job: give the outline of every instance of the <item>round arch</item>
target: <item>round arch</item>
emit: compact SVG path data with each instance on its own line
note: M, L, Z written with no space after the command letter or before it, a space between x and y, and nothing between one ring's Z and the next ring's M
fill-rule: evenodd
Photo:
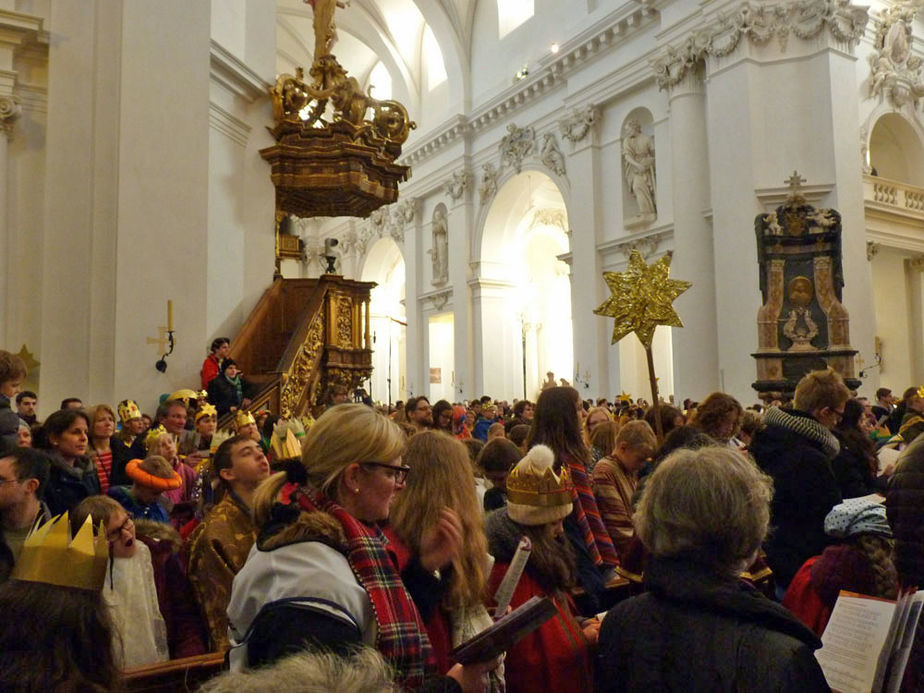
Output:
M569 379L573 369L573 337L569 267L562 259L570 250L568 215L564 196L560 187L547 173L535 170L524 170L503 182L486 212L477 241L478 275L472 294L476 357L475 377L485 393L508 398L534 398L547 372L551 370Z
M876 118L870 131L867 150L869 159L868 164L881 177L924 187L924 133L917 123L911 122L898 113L886 112Z
M373 334L373 370L370 395L374 400L390 403L400 398L401 385L406 376L406 317L404 305L406 274L405 261L400 247L391 237L385 237L375 241L366 254L360 274L362 281L374 281L378 285L372 289L370 304L371 329Z
M525 164L520 173L507 168L498 176L496 193L487 204L481 206L476 217L475 231L472 235L470 254L481 263L505 262L503 247L510 238L502 235L510 229L509 220L523 215L530 205L530 196L533 188L540 187L545 191L539 199L551 200L551 206L559 207L564 210L565 229L569 228L567 223L570 194L570 187L566 178L560 178L552 172L539 165Z

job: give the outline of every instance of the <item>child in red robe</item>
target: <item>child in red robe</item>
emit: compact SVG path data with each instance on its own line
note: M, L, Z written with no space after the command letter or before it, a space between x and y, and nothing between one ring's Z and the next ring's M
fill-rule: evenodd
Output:
M496 560L489 582L490 592L494 593L505 575L521 537L526 535L531 543L530 558L514 592L510 606L515 609L534 596L554 598L558 614L508 650L505 661L507 690L511 692L552 690L591 691L593 686L591 647L595 646L600 623L596 618L581 622L567 590L576 582L576 565L570 546L563 536L562 520L572 512L572 487L566 467L560 476L553 471L554 455L548 447L537 444L517 465L507 478L507 506L489 515L485 525L490 549Z

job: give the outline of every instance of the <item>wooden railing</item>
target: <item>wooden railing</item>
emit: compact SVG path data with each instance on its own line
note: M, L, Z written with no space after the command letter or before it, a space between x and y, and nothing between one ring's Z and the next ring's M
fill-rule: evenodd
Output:
M299 416L315 408L327 387L336 382L351 390L371 375L372 352L369 330L369 309L370 293L375 284L345 279L337 275L325 275L317 279L276 279L254 308L238 335L232 341L232 356L243 369L246 379L260 387L259 392L252 400L250 410L266 409L286 417ZM228 415L218 423L222 428L230 423L232 416Z
M195 691L207 680L220 673L224 665L224 653L211 653L209 654L172 660L166 662L140 667L123 672L123 690L129 693L142 693L166 691L182 693Z

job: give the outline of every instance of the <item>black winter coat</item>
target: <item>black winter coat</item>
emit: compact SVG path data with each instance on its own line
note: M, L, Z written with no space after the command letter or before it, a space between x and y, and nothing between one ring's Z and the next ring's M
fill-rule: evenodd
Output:
M824 532L824 519L833 506L841 502L842 497L830 463L836 451L826 449L822 444L799 433L792 428L781 425L769 425L755 435L749 449L761 469L773 478L774 492L771 508L771 532L765 546L768 562L774 573L777 585L785 588L802 565L808 558L820 554L832 541ZM785 412L790 419L806 418L818 425L816 420L798 412Z
M595 690L599 692L651 692L728 691L810 693L829 690L813 652L822 645L816 636L786 610L742 581L718 575L707 568L686 560L651 558L644 578L649 592L622 602L608 612L600 630Z
M895 542L894 553L896 567L903 585L924 586L924 438L920 438L909 447L900 460L890 482L886 498L887 517L892 529ZM924 691L924 628L919 624L902 691Z
M85 457L78 458L73 467L66 464L56 452L50 452L51 464L48 482L43 493L43 498L53 516L57 515L72 509L81 501L88 496L101 494L101 489L95 467L90 459Z

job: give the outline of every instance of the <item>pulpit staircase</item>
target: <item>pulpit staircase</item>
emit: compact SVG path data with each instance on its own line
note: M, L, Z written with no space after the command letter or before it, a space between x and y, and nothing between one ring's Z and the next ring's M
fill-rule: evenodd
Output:
M250 406L251 412L265 409L284 418L298 417L314 412L321 403L320 399L330 386L337 384L347 387L350 393L372 374L372 356L370 326L370 293L375 283L350 280L338 275L326 274L316 279L296 279L276 278L257 303L238 334L232 341L232 357L243 370L245 378L259 388ZM221 429L231 424L231 414L218 421Z

